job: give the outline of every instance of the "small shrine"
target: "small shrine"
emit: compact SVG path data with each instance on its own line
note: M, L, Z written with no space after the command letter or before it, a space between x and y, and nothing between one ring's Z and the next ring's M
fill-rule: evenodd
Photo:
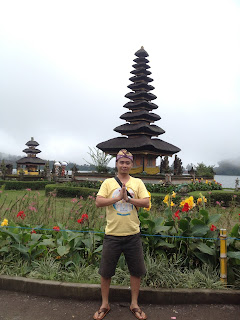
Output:
M115 156L120 149L126 149L134 155L134 165L130 174L145 172L149 174L154 174L159 173L160 169L156 165L156 160L158 156L170 156L182 150L179 148L156 137L165 133L163 129L154 124L154 122L160 120L162 118L157 114L150 111L155 110L159 107L150 101L157 99L157 97L150 92L155 88L150 84L148 84L154 80L148 76L151 74L148 58L147 60L148 54L143 47L134 54L138 57L134 59L133 70L130 72L134 75L129 79L132 83L127 87L133 91L126 94L125 97L131 100L122 107L129 109L130 110L119 117L128 122L115 128L114 131L128 137L118 137L99 143L97 147L106 153Z
M26 143L26 144L28 148L24 149L23 151L27 156L18 160L17 163L17 173L19 174L21 173L27 175L39 175L40 169L42 165L43 167L46 163L45 161L35 156L41 152L39 149L36 149L37 146L39 146L39 143L35 141L33 137L32 136L31 140Z

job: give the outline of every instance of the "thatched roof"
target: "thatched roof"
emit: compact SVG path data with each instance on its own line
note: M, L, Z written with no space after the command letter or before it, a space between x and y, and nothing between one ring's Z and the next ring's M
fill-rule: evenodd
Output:
M121 119L131 122L132 121L137 121L146 120L151 122L160 120L161 118L160 116L154 113L151 113L145 110L139 110L141 111L131 112L127 112L120 116L120 120Z
M128 102L122 107L133 110L140 109L144 109L150 111L154 109L157 109L158 107L157 105L151 102L144 100L142 101Z
M27 165L25 164L41 165L45 165L46 163L45 161L37 157L25 157L20 159L15 163L19 164L23 164Z
M39 145L40 144L36 141L35 141L33 137L30 138L32 139L25 144L28 146L34 146L35 147Z
M136 100L143 99L148 101L153 100L157 98L154 94L144 91L141 91L137 92L131 92L126 94L125 97L135 101Z
M132 138L122 137L114 138L98 144L97 147L106 153L113 155L116 155L119 150L124 148L134 154L138 153L139 154L144 154L149 153L159 155L172 155L182 150L179 148L162 140L155 138L151 138L147 136L140 136Z
M35 154L42 152L38 149L27 148L23 150L24 153L28 153Z
M144 122L138 122L140 123L132 124L128 124L128 123L118 126L113 130L122 134L129 135L144 134L152 136L157 136L166 132L161 128L155 125L150 125Z

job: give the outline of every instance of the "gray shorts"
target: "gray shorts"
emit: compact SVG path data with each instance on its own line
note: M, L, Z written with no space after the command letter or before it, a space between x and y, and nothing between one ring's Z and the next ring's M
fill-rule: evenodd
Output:
M142 243L141 239L141 235L139 232L138 234L126 236L117 236L105 235L103 243L102 257L99 270L100 275L105 278L111 278L115 274L115 270L121 253L123 253L125 257L128 267L129 271L132 276L140 277L146 274L146 270L144 262Z

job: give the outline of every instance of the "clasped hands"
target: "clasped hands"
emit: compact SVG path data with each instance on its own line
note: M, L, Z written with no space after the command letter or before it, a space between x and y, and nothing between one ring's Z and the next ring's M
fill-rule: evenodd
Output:
M122 187L119 193L118 200L118 201L123 200L127 202L128 200L127 190L125 185L126 184L122 183Z

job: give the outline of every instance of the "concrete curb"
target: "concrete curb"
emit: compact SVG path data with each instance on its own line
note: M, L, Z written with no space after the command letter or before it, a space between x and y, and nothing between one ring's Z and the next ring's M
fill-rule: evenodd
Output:
M41 280L19 277L0 276L0 289L5 290L14 291L55 298L68 298L80 300L101 300L101 294L100 285L71 283L45 280ZM144 288L140 290L139 301L140 303L151 304L201 304L240 304L240 290L221 290L199 289L156 289ZM110 293L110 301L125 302L130 302L130 288L118 286L111 286Z

